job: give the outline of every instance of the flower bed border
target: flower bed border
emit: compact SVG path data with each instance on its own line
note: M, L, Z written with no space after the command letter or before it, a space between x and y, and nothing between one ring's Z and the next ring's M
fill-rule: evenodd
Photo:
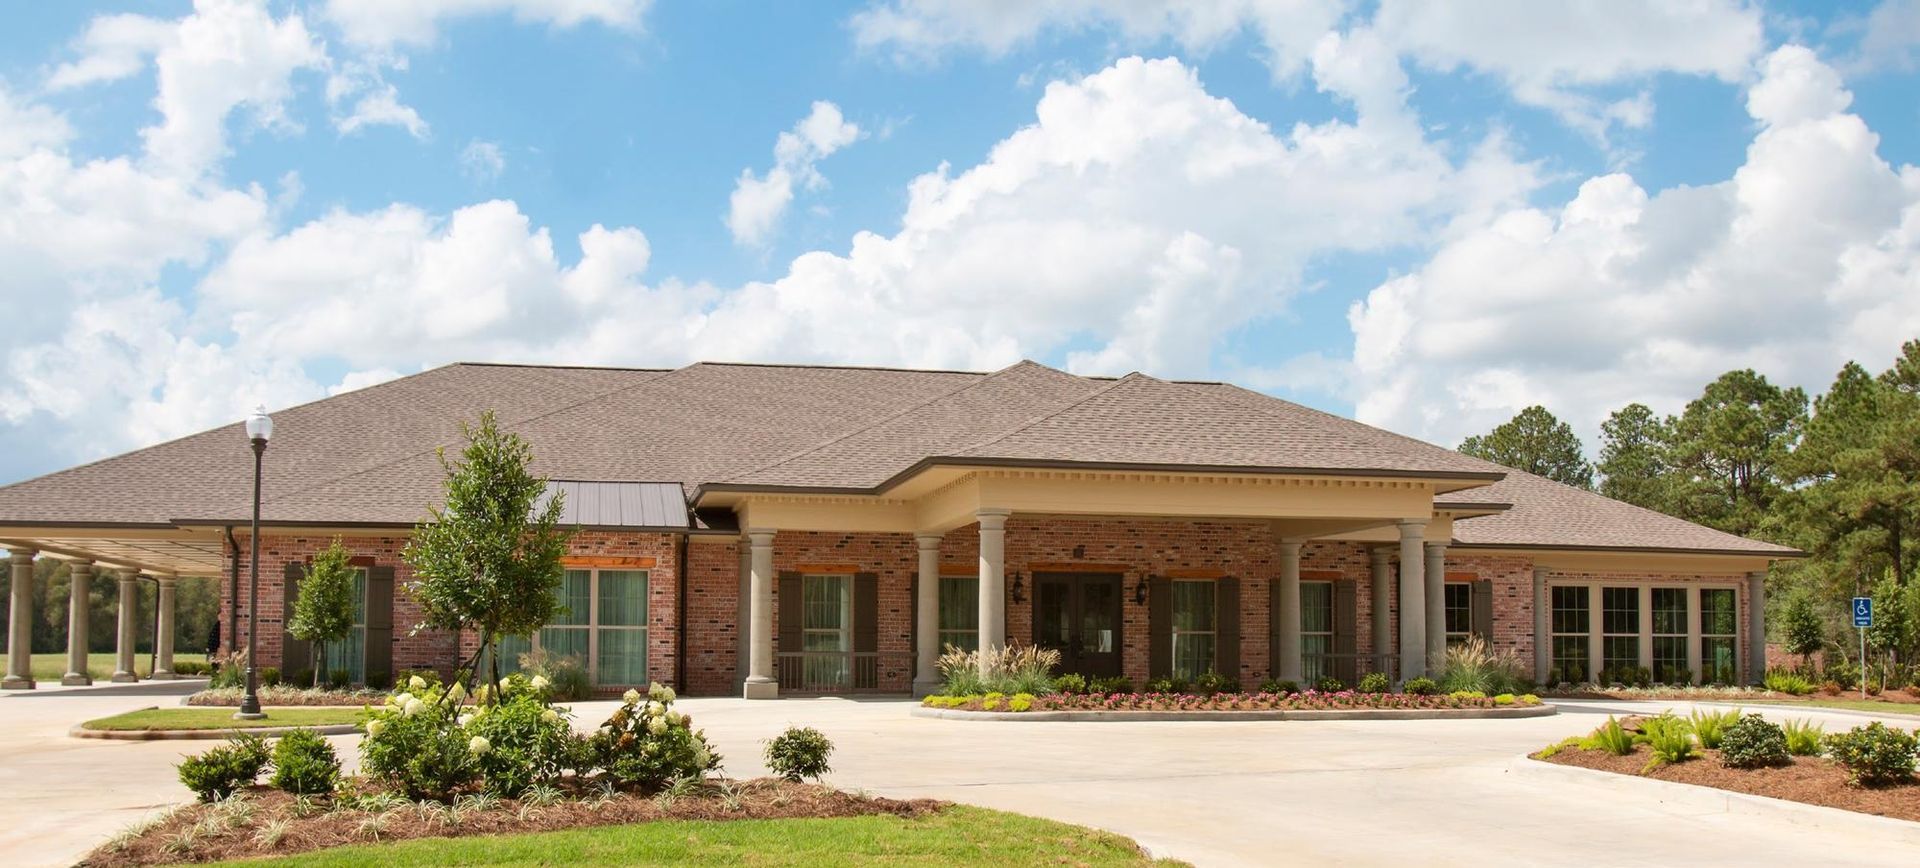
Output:
M1539 705L1466 708L1381 708L1258 710L1112 710L1077 710L1010 712L936 708L919 706L912 709L911 716L955 720L1106 722L1126 721L1139 722L1171 721L1384 720L1487 719L1531 718L1556 715L1558 711L1552 704L1543 703Z

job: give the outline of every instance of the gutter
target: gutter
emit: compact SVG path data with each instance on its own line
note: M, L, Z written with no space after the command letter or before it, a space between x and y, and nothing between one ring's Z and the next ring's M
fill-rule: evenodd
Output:
M229 548L230 576L228 602L229 614L227 631L222 638L220 652L235 647L238 639L237 625L238 615L239 561L239 548L231 525L226 525L224 531Z

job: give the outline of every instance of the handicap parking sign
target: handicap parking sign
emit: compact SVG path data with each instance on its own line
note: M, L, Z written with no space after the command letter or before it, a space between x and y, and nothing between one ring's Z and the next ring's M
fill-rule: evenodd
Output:
M1852 602L1853 623L1855 627L1864 628L1872 626L1872 599L1868 597L1853 597Z

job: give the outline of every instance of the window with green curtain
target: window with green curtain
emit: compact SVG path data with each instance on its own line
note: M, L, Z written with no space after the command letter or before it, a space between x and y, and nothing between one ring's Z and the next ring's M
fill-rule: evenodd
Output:
M335 671L346 670L351 683L359 684L365 681L366 648L367 572L365 568L356 568L353 573L352 592L354 603L353 624L345 638L325 643L325 665L329 671L320 674L323 682L329 681Z
M1326 657L1333 651L1333 583L1324 581L1305 581L1300 583L1301 612L1302 674L1308 686L1333 672L1332 662Z
M1172 664L1174 677L1191 680L1214 669L1216 659L1217 623L1215 584L1209 580L1174 580L1171 586L1172 610Z
M938 596L938 642L942 651L950 645L965 651L973 651L978 649L978 576L944 576L939 579Z
M844 575L809 575L802 578L802 651L835 653L810 653L803 661L803 679L808 686L844 686L849 684L851 673L847 652L851 650L852 602L852 577Z
M563 575L561 584L556 592L558 608L554 620L537 632L537 645L549 655L557 657L575 656L591 673L593 667L588 667L589 639L593 600L593 571L584 569L568 569Z
M1718 588L1701 589L1701 656L1704 680L1711 683L1730 684L1738 679L1736 640L1737 628L1737 613L1735 593L1732 589Z
M598 570L598 606L594 626L596 683L600 685L644 685L648 683L646 646L647 640L648 572L643 570Z

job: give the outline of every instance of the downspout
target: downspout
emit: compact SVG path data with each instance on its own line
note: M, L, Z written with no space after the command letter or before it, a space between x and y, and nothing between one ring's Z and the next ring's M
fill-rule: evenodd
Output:
M226 525L224 530L229 549L230 576L228 602L229 611L227 629L221 640L220 652L224 652L229 648L236 647L238 637L237 622L237 615L240 565L239 561L240 551L231 525Z
M690 547L690 534L682 533L680 537L677 554L676 647L676 665L675 686L680 693L687 693L686 671L687 627L688 551Z

